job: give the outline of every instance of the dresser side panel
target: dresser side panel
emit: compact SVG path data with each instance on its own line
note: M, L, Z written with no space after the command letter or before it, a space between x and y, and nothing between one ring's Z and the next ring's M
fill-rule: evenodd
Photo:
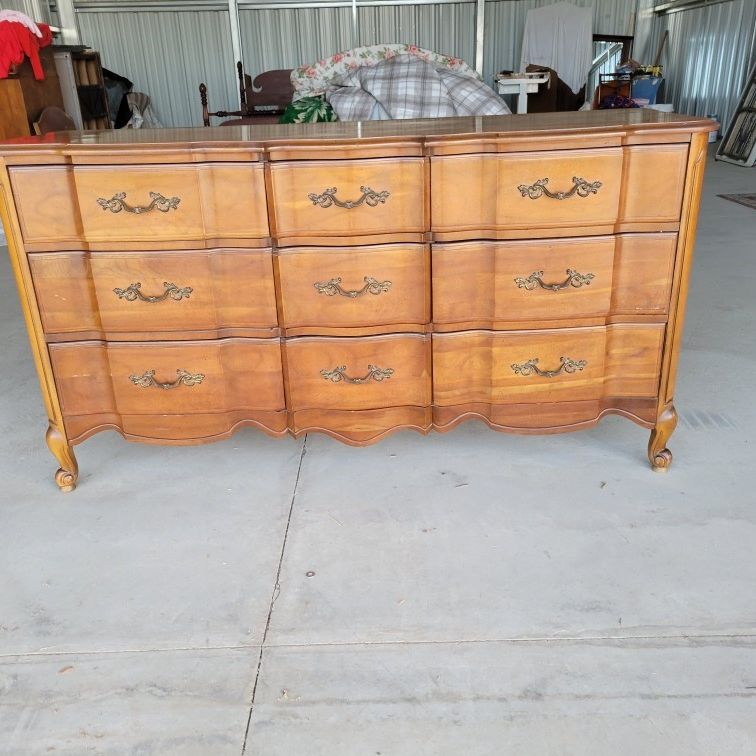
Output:
M708 140L706 133L695 133L691 141L683 193L683 202L680 231L678 239L674 277L670 302L669 324L665 342L659 397L659 415L673 400L680 351L682 344L684 322L693 256L707 151Z

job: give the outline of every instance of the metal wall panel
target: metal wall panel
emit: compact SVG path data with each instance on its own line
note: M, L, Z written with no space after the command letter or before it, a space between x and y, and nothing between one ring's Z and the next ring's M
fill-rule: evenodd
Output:
M642 4L639 14L637 49L642 50L643 60L652 61L665 30L669 31L668 47L662 57L666 89L662 100L673 103L677 111L696 115L717 114L725 128L732 116L755 56L754 43L754 31L756 27L756 2L752 0L727 0L719 4L682 11L666 15L654 15L651 9L659 0L641 0Z
M203 81L208 85L211 110L238 108L239 97L235 80L236 73L230 38L228 13L217 11L182 11L160 12L141 11L137 12L98 12L78 14L82 43L100 51L103 66L134 81L134 90L149 93L157 117L165 126L202 126L201 107L198 90L199 83Z
M0 8L4 10L15 10L24 13L36 21L45 23L49 23L49 13L47 3L42 0L3 0L0 4Z
M475 62L475 2L453 3L358 7L359 44L363 46L385 43L408 43L443 54L448 54L463 59L473 67Z
M239 14L245 69L252 76L266 70L298 67L357 45L353 36L352 11L349 7L321 8L241 9Z

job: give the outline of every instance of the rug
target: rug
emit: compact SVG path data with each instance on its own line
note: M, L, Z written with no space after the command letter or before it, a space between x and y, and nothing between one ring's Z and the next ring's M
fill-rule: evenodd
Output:
M725 199L751 208L756 209L756 194L721 194L716 196L718 196Z

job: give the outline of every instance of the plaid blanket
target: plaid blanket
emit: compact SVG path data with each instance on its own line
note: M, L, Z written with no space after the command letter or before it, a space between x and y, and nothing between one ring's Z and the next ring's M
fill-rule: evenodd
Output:
M477 73L462 60L454 56L438 53L410 44L385 43L377 45L363 46L336 53L328 57L292 70L291 81L294 90L293 101L303 98L323 95L333 79L360 68L372 66L400 55L411 55L439 66L480 78Z
M477 78L409 55L398 55L369 67L361 67L334 78L326 90L326 98L340 119L346 121L444 117L474 115L497 115L510 113L504 101L489 87Z

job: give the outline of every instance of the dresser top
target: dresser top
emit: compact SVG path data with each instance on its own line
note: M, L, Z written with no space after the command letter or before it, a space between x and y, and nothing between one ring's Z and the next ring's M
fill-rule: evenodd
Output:
M110 150L137 146L158 148L162 145L219 147L244 144L253 146L276 141L322 143L334 141L442 141L470 137L520 137L545 132L567 134L613 132L647 132L656 130L713 131L717 125L711 119L645 109L618 109L610 110L494 116L357 122L344 122L251 126L247 125L203 128L126 129L114 130L58 132L39 137L20 137L0 143L0 155L33 149L68 148L76 151L99 147Z

